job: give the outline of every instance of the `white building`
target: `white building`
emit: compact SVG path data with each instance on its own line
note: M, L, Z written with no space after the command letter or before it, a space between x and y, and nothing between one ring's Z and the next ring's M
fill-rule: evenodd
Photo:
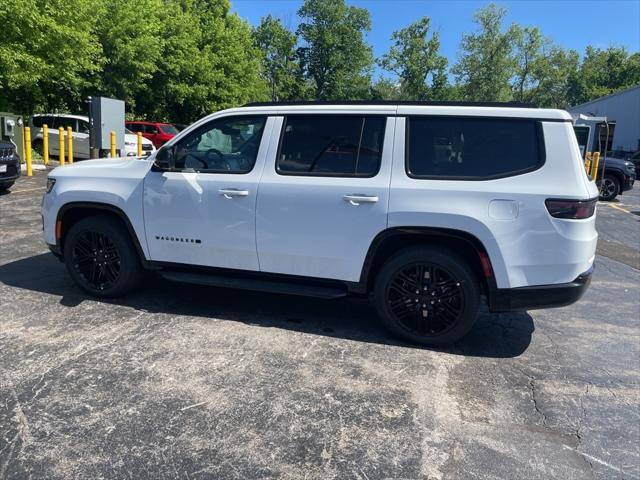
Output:
M607 117L609 122L615 122L615 128L612 127L610 144L607 150L622 150L634 152L640 149L640 85L639 85L566 109L575 117L580 114L599 117Z

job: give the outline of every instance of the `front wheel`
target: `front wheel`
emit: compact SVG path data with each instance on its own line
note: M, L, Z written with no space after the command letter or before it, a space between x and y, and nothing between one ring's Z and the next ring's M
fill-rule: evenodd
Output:
M82 288L94 296L103 297L117 297L129 292L139 285L143 276L143 271L135 248L128 233L122 224L116 220L105 216L96 216L83 219L74 224L68 232L64 241L64 257L67 270L75 282Z
M610 174L606 174L602 180L600 184L600 200L607 201L612 201L620 192L620 183L618 179L614 176Z
M467 264L451 251L432 247L417 247L404 250L391 257L383 266L377 276L374 288L374 303L379 316L386 327L393 333L410 342L433 346L450 345L468 333L474 325L478 315L480 294L477 278Z

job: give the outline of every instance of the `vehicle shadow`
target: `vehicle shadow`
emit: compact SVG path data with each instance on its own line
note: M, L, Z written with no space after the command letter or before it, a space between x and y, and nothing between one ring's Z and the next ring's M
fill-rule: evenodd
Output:
M69 308L75 307L87 299L107 304L127 306L144 312L212 318L241 322L262 327L277 328L356 341L413 348L425 348L400 341L391 336L378 322L374 311L366 299L352 298L329 300L174 283L152 275L148 276L142 288L126 297L106 300L89 296L73 284L64 267L53 255L46 253L0 265L0 282L9 286L62 297L59 304ZM534 326L531 316L525 312L502 314L490 314L484 305L479 320L470 334L450 348L434 349L456 355L501 358L516 357L523 353L530 344Z

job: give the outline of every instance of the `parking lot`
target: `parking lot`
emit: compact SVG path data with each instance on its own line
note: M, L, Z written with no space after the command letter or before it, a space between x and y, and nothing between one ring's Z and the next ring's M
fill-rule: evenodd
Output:
M73 285L62 264L51 255L42 241L39 208L47 173L39 171L33 177L20 179L11 192L0 197L0 478L44 478L223 479L268 478L541 479L640 478L640 333L640 187L610 204L598 204L599 247L593 284L579 303L560 309L493 315L485 312L471 334L453 348L442 350L419 348L396 341L377 324L373 310L363 300L328 301L177 284L151 277L137 294L108 302L87 297Z

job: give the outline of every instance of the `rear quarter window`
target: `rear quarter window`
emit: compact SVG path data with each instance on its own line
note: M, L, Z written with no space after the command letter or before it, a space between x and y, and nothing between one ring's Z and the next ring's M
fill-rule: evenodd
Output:
M544 147L541 126L537 120L521 119L446 117L425 117L407 117L406 144L406 155L405 162L407 174L412 178L441 179L484 180L517 175L535 170L544 164Z

